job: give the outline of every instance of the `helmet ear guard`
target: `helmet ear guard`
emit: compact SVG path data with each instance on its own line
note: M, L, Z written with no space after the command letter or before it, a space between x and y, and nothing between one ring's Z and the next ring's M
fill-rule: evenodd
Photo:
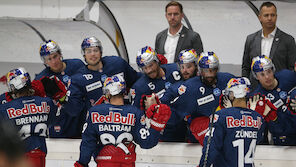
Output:
M271 59L264 55L262 55L260 56L254 57L252 60L251 68L252 74L256 79L258 79L256 73L268 70L268 69L272 69L274 73L276 69L275 68L274 64L273 64Z
M146 46L142 48L137 52L136 62L140 71L142 71L142 67L143 67L149 64L154 61L157 61L155 62L159 63L158 56L157 58L157 54L150 46Z

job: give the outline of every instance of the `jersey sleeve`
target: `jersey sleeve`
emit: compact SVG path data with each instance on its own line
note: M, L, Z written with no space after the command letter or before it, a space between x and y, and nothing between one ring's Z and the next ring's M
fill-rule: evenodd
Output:
M132 99L132 103L131 104L139 108L140 108L140 102L142 95L145 95L152 94L148 91L147 91L145 86L140 84L140 82L136 82L130 90L131 95Z
M70 116L75 117L79 116L81 112L85 107L86 101L85 103L84 97L85 93L83 89L80 85L79 82L80 82L79 77L76 76L71 79L71 83L67 92L67 98L66 102L63 106L64 111Z
M161 103L165 104L170 105L171 101L173 103L179 95L178 90L178 89L182 89L181 91L183 90L185 94L185 90L181 88L183 87L181 86L185 86L183 85L182 85L179 87L180 84L176 84L178 83L171 85L165 92L163 96L162 96L160 100L161 102Z
M49 117L48 122L49 125L53 124L57 121L58 121L57 117L58 107L50 98L48 102L48 103L50 107Z
M202 150L202 155L199 166L204 166L204 162L207 165L205 166L210 167L210 165L214 163L215 160L218 156L223 146L224 139L224 135L226 134L223 122L224 117L223 119L219 114L217 119L218 119L214 124L212 130L212 135L210 139L210 131L208 131L204 140L204 146ZM216 120L216 116L215 114L215 118ZM208 148L208 152L207 150Z
M160 132L159 132L152 128L148 128L147 123L145 119L146 119L144 112L138 109L138 111L136 114L136 123L135 128L133 132L134 134L133 136L135 137L134 140L137 144L139 144L141 148L148 149L154 147L158 142L160 136Z
M97 138L98 138L96 130L91 121L91 117L89 116L87 119L86 124L85 122L84 129L82 135L82 139L80 147L80 153L79 162L85 165L87 165L90 161L92 155L96 150L98 148L97 143Z

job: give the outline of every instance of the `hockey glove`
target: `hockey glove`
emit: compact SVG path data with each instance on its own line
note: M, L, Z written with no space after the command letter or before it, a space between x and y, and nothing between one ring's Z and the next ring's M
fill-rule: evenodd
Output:
M77 161L74 163L74 167L88 167L88 165L84 165L80 163Z
M45 97L46 95L46 93L43 85L41 81L39 80L33 80L31 83L32 89L33 89L35 93L33 94L36 96Z
M166 124L169 119L171 115L171 111L169 107L167 105L163 104L152 104L146 111L146 116L151 119L150 124L152 128L158 131L160 131L164 129L166 125Z
M140 109L144 111L145 111L153 104L160 104L160 102L158 96L153 93L152 95L142 95L140 102Z
M232 106L232 104L229 98L228 97L228 96L222 94L219 98L219 105L220 109L227 108L233 107Z
M277 118L277 108L273 105L269 99L268 99L263 95L259 96L261 95L258 94L249 100L250 105L250 109L254 110L254 104L256 104L255 107L255 111L259 113L264 119L267 122L272 121L270 120L275 121Z
M167 60L165 56L161 54L157 54L158 59L161 65L162 64L167 64Z
M190 125L190 130L194 136L199 142L203 147L203 143L206 133L208 132L209 128L208 128L210 120L209 117L203 116L199 117L198 117L194 119L193 120Z
M43 85L47 96L52 98L53 99L62 103L65 99L67 90L66 89L65 85L55 76L51 77L44 77L40 79Z

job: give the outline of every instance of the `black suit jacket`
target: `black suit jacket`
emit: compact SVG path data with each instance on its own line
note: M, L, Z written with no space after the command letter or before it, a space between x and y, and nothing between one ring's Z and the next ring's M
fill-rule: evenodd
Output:
M294 38L290 35L282 31L278 28L277 28L270 52L270 56L269 56L274 64L276 69L276 72L281 70L283 69L287 69L294 70L294 64L296 60L296 46ZM251 67L252 59L257 56L261 55L261 38L262 30L261 30L249 35L248 35L247 39L246 39L243 58L242 65L242 76L244 76L250 78L251 82L256 84L254 77L251 75Z
M190 30L184 26L183 25L182 31L181 29L180 35L176 49L174 62L177 62L178 60L178 56L181 51L185 49L195 49L198 55L202 52L203 52L203 47L201 39L199 34L191 30ZM165 54L164 47L167 37L168 29L166 29L161 32L157 34L155 44L155 51L159 54Z

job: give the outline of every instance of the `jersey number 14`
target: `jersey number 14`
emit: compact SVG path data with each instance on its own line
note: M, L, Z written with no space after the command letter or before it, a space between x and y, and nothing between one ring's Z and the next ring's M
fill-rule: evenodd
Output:
M244 154L244 139L239 139L232 142L232 143L234 147L238 147L238 167L244 167L244 164L253 164L254 160L254 155L256 144L256 139L252 139L252 140L249 146L249 149L245 155Z

